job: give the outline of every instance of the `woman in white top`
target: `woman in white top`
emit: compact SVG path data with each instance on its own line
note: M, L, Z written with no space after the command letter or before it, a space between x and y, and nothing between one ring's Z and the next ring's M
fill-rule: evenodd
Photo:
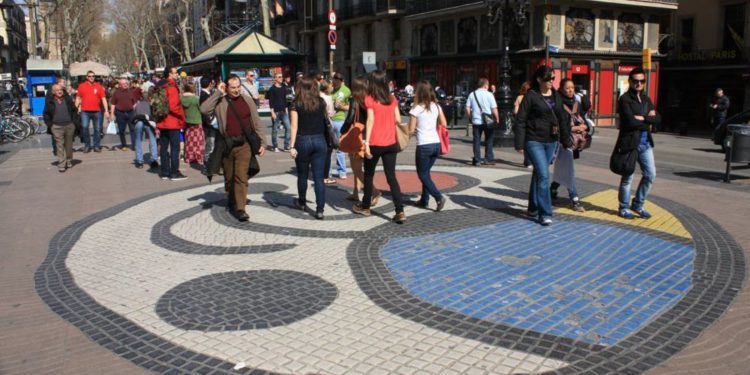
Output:
M442 210L446 202L446 198L439 191L432 180L430 172L439 154L441 146L440 139L437 130L438 126L446 126L446 119L437 102L434 90L428 81L420 81L415 92L414 106L410 112L409 130L413 134L416 130L417 146L415 157L417 173L423 186L420 200L414 204L417 206L427 208L430 195L436 200L437 204L436 212Z

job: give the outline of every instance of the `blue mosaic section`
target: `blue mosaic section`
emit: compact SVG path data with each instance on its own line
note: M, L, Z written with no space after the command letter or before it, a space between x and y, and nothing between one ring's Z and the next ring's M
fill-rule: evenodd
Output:
M439 234L391 239L381 251L381 256L393 276L414 296L443 308L492 322L602 345L612 345L634 333L682 299L691 288L695 253L692 246L672 242L646 234L620 228L584 222L556 222L552 227L540 229L537 223L526 220L514 220L495 224Z

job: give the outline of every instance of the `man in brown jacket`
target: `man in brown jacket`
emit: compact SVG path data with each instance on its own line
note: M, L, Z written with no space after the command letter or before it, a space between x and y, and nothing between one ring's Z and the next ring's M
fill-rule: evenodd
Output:
M218 121L220 135L226 143L221 155L225 182L225 189L228 195L229 206L240 221L248 221L249 217L245 210L249 177L248 172L252 160L256 157L251 150L250 140L248 136L254 133L261 142L256 152L258 156L263 156L265 152L265 139L257 109L253 100L248 96L241 93L241 82L239 76L231 75L226 84L220 82L214 94L204 101L200 108L202 113L207 114L214 113ZM217 144L222 141L217 138ZM209 176L212 171L208 171Z

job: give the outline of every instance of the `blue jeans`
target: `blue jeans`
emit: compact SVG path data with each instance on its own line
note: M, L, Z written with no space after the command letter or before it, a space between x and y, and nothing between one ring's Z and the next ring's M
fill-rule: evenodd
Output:
M347 173L346 162L346 158L347 154L340 151L336 151L337 169L337 173L340 178L345 178ZM340 131L345 121L341 120L342 121L331 121L331 124L335 132L336 136L340 138L341 134Z
M649 144L644 145L639 145L637 150L638 154L638 162L642 172L642 176L634 198L630 207L635 210L642 209L656 176L656 171L653 150ZM633 174L621 178L618 197L619 199L619 210L627 209L630 199L630 189L633 178Z
M171 177L175 175L179 172L180 135L180 129L160 129L160 136L159 141L160 141L161 177Z
M304 205L306 201L306 193L308 186L308 177L311 171L313 177L316 200L316 212L323 212L325 204L325 185L323 181L324 175L325 159L327 155L327 145L325 137L322 133L317 135L301 135L297 137L295 147L298 153L295 159L298 177L297 176L298 198L300 203Z
M532 213L536 213L540 219L552 217L552 208L550 190L550 178L549 167L554 155L557 146L557 142L549 142L527 141L525 145L525 152L528 156L530 161L534 167L529 190L528 212Z
M483 125L472 125L473 135L473 157L472 161L478 163L482 160L481 157L481 139L482 133L484 133L485 139L485 161L494 161L493 138L494 128Z
M100 132L103 120L103 116L101 112L98 111L94 112L85 111L81 111L82 134L83 142L86 148L92 148L92 145L89 133L89 122L93 121L94 136L93 143L93 148L97 149L101 147L100 141L101 137Z
M156 140L153 129L149 126L145 125L143 121L138 121L135 125L135 140L134 145L136 157L136 163L144 163L143 152L143 147L142 143L143 139L143 132L146 132L148 138L149 144L150 159L152 162L157 160L157 145Z
M415 160L416 169L419 179L422 184L422 194L420 200L420 204L427 206L430 197L431 195L436 201L440 201L443 197L442 195L435 185L431 178L430 172L439 154L441 144L439 143L419 145L416 147Z
M115 120L117 124L118 129L118 133L122 147L126 147L127 145L125 134L126 128L128 128L130 132L131 143L134 145L135 143L135 135L134 126L132 121L134 116L134 112L132 111L125 112L123 111L115 110Z
M278 128L279 124L283 124L284 128L284 149L288 149L290 141L290 122L288 114L286 111L278 111L280 112L275 112L276 118L272 125L272 145L274 148L278 148Z

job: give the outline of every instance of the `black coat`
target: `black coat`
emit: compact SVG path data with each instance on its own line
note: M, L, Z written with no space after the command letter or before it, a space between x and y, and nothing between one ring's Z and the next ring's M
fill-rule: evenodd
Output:
M534 90L529 90L521 102L516 118L514 129L516 150L524 150L526 142L531 141L545 142L546 143L560 141L567 148L572 147L568 113L563 108L563 103L562 98L558 92L554 91L553 96L555 104L552 109L548 106L542 95L538 92ZM553 126L557 126L559 130L558 134L553 134Z
M213 117L209 114L205 114L201 113L202 123L203 127L211 127L211 117ZM204 101L208 99L211 95L202 90L200 91L199 100L199 104L203 104Z
M635 90L630 90L619 98L618 104L619 124L619 132L616 147L622 150L631 150L637 148L640 143L641 132L646 130L649 144L653 147L654 145L651 133L651 128L660 124L661 118L657 112L655 116L646 116L650 111L655 110L655 106L649 97L644 93L640 93L641 101L639 101ZM643 116L645 120L638 120L634 116Z
M715 108L711 108L713 111L713 116L716 118L727 118L727 112L730 106L730 99L725 95L715 99L713 104L715 104L718 106Z
M51 133L52 122L57 104L57 103L53 95L47 95L45 98L45 105L43 113L43 119L48 129L48 133ZM67 105L70 116L76 128L76 132L80 132L81 124L80 116L73 100L66 92L63 97L63 102Z

